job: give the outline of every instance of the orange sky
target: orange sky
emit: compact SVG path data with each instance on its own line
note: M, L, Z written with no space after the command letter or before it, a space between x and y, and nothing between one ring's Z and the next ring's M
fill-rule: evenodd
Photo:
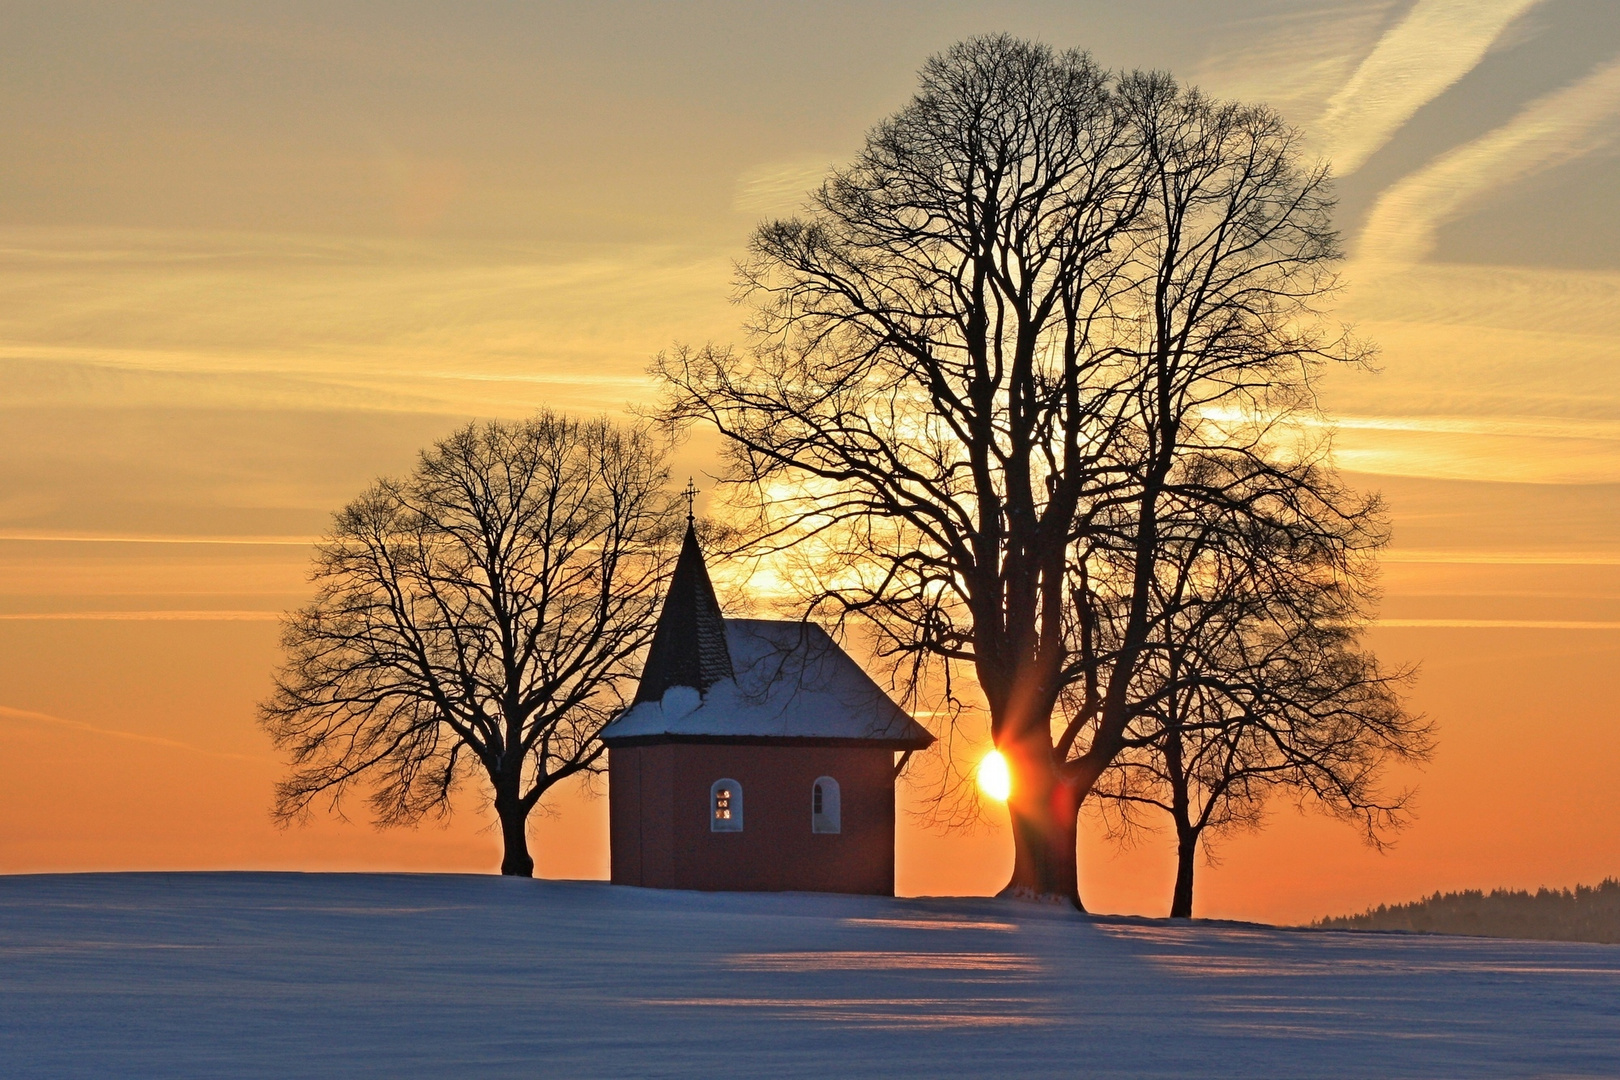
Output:
M1273 101L1340 165L1350 287L1340 311L1383 347L1381 375L1336 376L1325 388L1341 462L1359 485L1384 491L1396 519L1379 653L1423 665L1412 703L1440 724L1440 752L1420 775L1419 818L1387 855L1367 851L1348 828L1279 805L1266 831L1225 841L1200 878L1198 914L1292 920L1453 888L1577 883L1620 872L1620 349L1620 15L1609 0L1070 2L1059 4L668 4L461 6L344 3L225 13L215 5L0 5L0 432L0 872L168 867L492 869L498 841L472 803L447 826L376 832L361 820L276 832L266 810L280 765L252 719L276 658L276 613L302 600L309 542L335 507L467 416L518 416L539 405L618 412L652 397L646 360L673 341L737 340L728 265L761 215L790 211L802 190L904 99L921 58L965 34L1000 29L1091 49L1110 66L1165 66L1215 92ZM1001 885L1011 854L1004 831L939 834L908 818L899 835L902 892L979 892ZM1087 836L1082 889L1096 909L1161 913L1169 903L1170 848L1161 834L1122 854ZM605 801L570 790L534 828L541 874L597 877L606 873ZM703 469L713 446L699 439L686 450L681 473Z

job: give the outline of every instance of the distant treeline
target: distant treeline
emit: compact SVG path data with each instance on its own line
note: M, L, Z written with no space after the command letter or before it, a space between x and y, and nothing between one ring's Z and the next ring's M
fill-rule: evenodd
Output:
M1544 940L1620 943L1620 880L1610 878L1595 886L1577 886L1573 891L1542 888L1535 892L1496 890L1487 894L1478 890L1433 895L1413 903L1391 906L1382 905L1358 915L1325 918L1311 924L1315 928L1390 930Z

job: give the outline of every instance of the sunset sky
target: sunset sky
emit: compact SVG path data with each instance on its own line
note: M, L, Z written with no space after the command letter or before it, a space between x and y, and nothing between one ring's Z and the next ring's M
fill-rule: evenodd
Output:
M448 825L376 832L364 812L279 832L268 818L271 785L283 769L252 713L277 660L277 616L305 599L310 546L335 508L468 417L519 417L539 406L616 414L655 398L647 361L674 342L741 341L730 268L758 219L783 212L908 96L923 58L970 34L998 30L1091 50L1105 66L1165 68L1215 94L1271 102L1336 166L1348 258L1338 314L1382 347L1378 374L1335 374L1323 387L1341 465L1356 485L1385 493L1396 525L1375 645L1384 659L1422 665L1411 703L1439 724L1439 751L1428 768L1398 778L1418 786L1417 819L1388 853L1371 852L1348 827L1278 804L1265 831L1226 839L1200 874L1198 915L1296 921L1445 889L1570 885L1620 873L1620 113L1620 8L1611 0L1160 0L1041 3L105 4L0 2L0 563L0 872L166 868L494 870L499 843L472 798ZM1004 828L942 834L902 815L898 888L903 894L989 892L1004 883L1012 852ZM1095 910L1164 914L1174 867L1166 834L1119 853L1091 829L1082 848L1082 895ZM606 877L606 801L570 788L533 827L539 874ZM701 436L684 448L679 477L712 468L713 442Z

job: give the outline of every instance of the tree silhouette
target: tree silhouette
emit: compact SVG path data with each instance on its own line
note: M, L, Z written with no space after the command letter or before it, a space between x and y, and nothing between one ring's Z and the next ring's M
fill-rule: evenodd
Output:
M726 438L729 480L757 512L762 546L792 546L822 567L817 605L871 623L895 664L970 666L988 707L992 737L1011 764L1014 861L1008 892L1066 897L1078 905L1076 832L1079 807L1130 741L1139 668L1151 651L1157 615L1152 596L1167 556L1167 517L1244 521L1261 508L1239 492L1247 482L1321 488L1322 465L1290 459L1273 436L1289 414L1312 409L1314 372L1324 363L1360 360L1355 344L1326 327L1316 307L1332 290L1337 251L1325 168L1301 165L1297 136L1268 109L1213 101L1161 74L1108 75L1089 58L999 36L967 40L925 63L917 97L872 131L854 164L829 176L801 217L760 225L741 271L741 294L754 311L749 352L681 349L660 359L672 421L712 423ZM1108 640L1092 635L1091 598L1109 596ZM1289 498L1268 501L1269 527L1289 527ZM1212 460L1229 479L1213 483L1193 464ZM1066 693L1078 703L1054 725L1054 708Z
M644 428L621 428L605 420L583 422L546 412L528 421L471 424L425 451L408 477L381 480L339 513L314 562L317 598L283 624L285 660L259 716L277 746L291 753L292 773L277 789L275 813L282 822L300 818L322 797L335 809L355 783L369 783L371 808L380 824L408 823L449 811L451 793L468 774L481 773L488 782L503 838L502 874L532 875L525 822L547 790L566 777L600 768L599 730L623 704L636 655L650 637L674 534L662 448Z
M1385 670L1359 640L1374 598L1371 558L1387 538L1378 504L1335 489L1329 500L1299 502L1282 529L1259 527L1261 512L1229 530L1197 519L1169 529L1151 599L1156 612L1150 647L1138 671L1127 746L1096 788L1114 835L1124 839L1143 821L1141 811L1168 813L1177 839L1177 868L1170 917L1191 917L1197 851L1209 835L1261 824L1268 797L1279 792L1359 824L1369 842L1380 846L1387 831L1402 825L1410 792L1383 792L1382 769L1389 760L1421 760L1431 748L1431 727L1405 710L1399 693L1411 672ZM1300 491L1262 487L1249 493L1262 499Z

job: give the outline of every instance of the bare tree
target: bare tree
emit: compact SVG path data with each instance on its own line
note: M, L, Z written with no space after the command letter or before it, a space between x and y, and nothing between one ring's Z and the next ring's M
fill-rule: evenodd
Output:
M1202 507L1204 517L1247 513L1224 487L1187 480L1188 457L1222 455L1233 476L1293 476L1265 434L1287 411L1310 407L1313 373L1321 363L1359 358L1343 337L1325 333L1315 304L1332 291L1336 246L1325 170L1301 166L1296 135L1266 109L1214 102L1160 74L1113 78L1084 55L992 36L968 41L925 63L914 101L873 131L856 162L827 179L802 217L759 227L740 284L755 313L751 353L682 350L661 359L673 420L711 422L727 438L731 481L752 495L762 542L817 552L825 569L819 601L842 616L870 619L897 663L970 666L990 712L991 734L1013 769L1014 868L1007 891L1078 899L1076 816L1095 783L1128 743L1137 668L1150 644L1167 503ZM1122 601L1111 642L1089 644L1086 597L1103 590ZM1059 696L1078 686L1080 706L1053 726Z
M1230 533L1205 520L1170 532L1151 601L1157 612L1148 655L1139 668L1127 746L1095 788L1112 833L1122 840L1144 822L1140 812L1168 814L1177 839L1177 872L1170 907L1170 917L1191 918L1197 852L1208 836L1260 825L1269 796L1281 793L1360 825L1368 842L1382 847L1386 833L1404 823L1410 791L1385 793L1380 776L1390 760L1422 760L1432 747L1430 724L1404 710L1400 692L1412 672L1384 669L1359 640L1374 598L1371 559L1387 538L1378 503L1335 491L1331 501L1305 504L1274 528L1258 527L1254 518Z
M566 777L601 768L600 729L623 704L635 657L651 635L673 535L662 447L644 427L624 428L603 419L584 422L545 412L528 421L471 424L423 452L411 475L381 481L339 513L315 561L316 599L283 624L285 660L259 716L277 746L291 753L292 774L278 787L274 812L282 822L304 817L318 798L335 809L355 783L369 783L371 805L379 824L409 823L449 812L451 791L469 774L483 773L504 837L502 874L532 876L525 822L547 790Z

